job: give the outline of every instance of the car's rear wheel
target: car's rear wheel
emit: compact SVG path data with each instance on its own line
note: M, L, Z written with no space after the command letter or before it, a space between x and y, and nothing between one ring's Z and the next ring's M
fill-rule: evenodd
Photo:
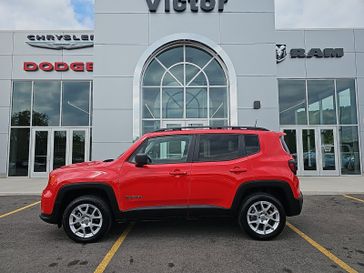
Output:
M62 224L67 235L74 241L82 243L89 243L94 242L102 238L108 231L111 225L112 220L110 210L104 200L96 196L83 196L78 198L77 198L70 203L64 211Z
M268 194L264 193L258 193L251 196L245 200L241 207L238 219L241 228L250 236L255 239L262 240L267 240L272 239L277 236L283 231L286 221L286 216L285 211L280 201L274 197Z

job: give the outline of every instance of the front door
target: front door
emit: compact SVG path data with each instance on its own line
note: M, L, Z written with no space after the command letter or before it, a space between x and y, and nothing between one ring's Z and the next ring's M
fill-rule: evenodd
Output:
M298 174L301 175L316 176L320 175L325 176L336 176L340 174L339 161L339 154L337 134L337 129L334 127L315 127L310 128L287 128L282 130L286 133L285 140L292 154L297 161L298 165Z
M191 163L189 159L189 154L192 141L192 135L176 135L174 136L169 136L152 138L147 140L141 145L130 159L124 164L120 174L120 188L121 206L123 211L135 211L146 210L151 212L152 210L161 209L167 212L175 213L175 208L179 210L183 208L187 208L188 202L189 184ZM148 155L150 159L150 163L142 167L135 166L135 155L144 154Z
M87 129L32 129L31 162L30 163L31 173L31 177L43 177L47 176L49 172L60 167L71 164L85 162L89 156L89 134Z

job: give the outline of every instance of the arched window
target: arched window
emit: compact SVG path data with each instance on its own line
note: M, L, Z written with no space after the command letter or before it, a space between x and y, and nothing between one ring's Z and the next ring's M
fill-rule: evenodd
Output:
M143 133L149 132L162 127L164 128L186 126L220 126L229 125L229 83L225 66L217 54L210 49L200 44L188 42L180 42L167 45L160 49L152 55L146 65L142 79L142 129Z

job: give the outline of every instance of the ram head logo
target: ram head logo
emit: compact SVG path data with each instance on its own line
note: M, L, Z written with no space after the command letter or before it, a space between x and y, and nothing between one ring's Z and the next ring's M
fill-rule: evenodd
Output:
M276 47L276 59L277 63L279 63L285 60L287 56L287 45L283 44L277 44Z

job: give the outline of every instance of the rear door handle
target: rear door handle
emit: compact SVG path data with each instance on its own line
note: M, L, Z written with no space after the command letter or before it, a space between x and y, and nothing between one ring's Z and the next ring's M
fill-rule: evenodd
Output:
M231 168L230 172L236 174L238 174L243 173L249 171L246 169L237 167L232 169Z
M170 172L170 175L175 176L186 176L187 174L187 172L185 172L178 170L174 170L176 171Z

